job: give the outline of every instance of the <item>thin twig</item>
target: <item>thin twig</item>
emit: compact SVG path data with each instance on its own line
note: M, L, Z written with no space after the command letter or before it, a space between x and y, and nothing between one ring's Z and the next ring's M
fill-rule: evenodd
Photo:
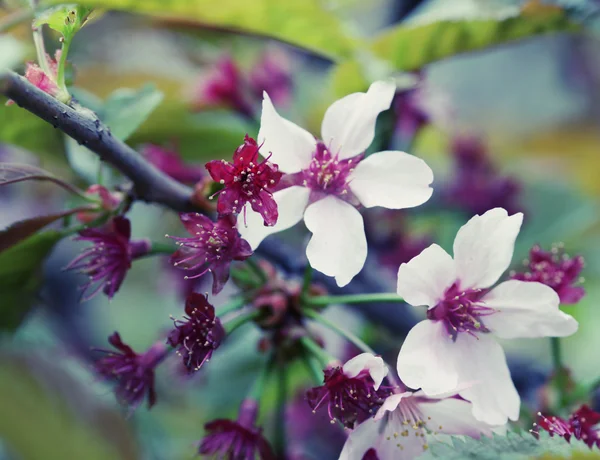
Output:
M105 162L111 164L129 178L133 183L136 197L144 201L157 203L178 211L191 211L196 210L191 202L192 189L176 181L159 170L147 161L134 150L113 136L108 128L91 112L66 105L32 85L24 78L13 72L7 72L0 77L0 92L22 107L46 121L95 153Z

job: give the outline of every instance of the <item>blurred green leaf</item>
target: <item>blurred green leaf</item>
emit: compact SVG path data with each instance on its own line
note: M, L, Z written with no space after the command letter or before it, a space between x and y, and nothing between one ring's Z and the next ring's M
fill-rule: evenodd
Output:
M216 3L212 0L81 0L79 4L94 7L129 11L188 22L193 21L207 26L230 29L274 38L334 58L350 57L354 49L354 41L344 31L341 21L327 10L319 0L290 0L284 1L262 0L245 1L233 0L222 0ZM44 0L45 5L59 4L61 0Z
M6 329L11 330L16 328L24 318L34 301L36 293L40 286L41 280L40 275L43 261L55 245L63 236L60 232L49 230L35 235L0 252L0 329ZM11 230L7 229L0 233L0 239Z
M43 160L48 160L57 161L63 159L63 149L60 132L56 130L48 123L27 111L15 105L9 106L5 106L0 99L0 143L5 143L18 146L28 150L42 157Z
M9 354L4 352L0 357L0 438L17 457L24 460L75 460L137 460L135 443L130 430L122 416L95 403L92 395L60 365L37 356L28 349L27 354Z
M17 65L21 60L24 54L24 47L21 42L9 35L0 35L0 50L3 50L0 54L0 74L3 69L10 69Z
M152 85L148 84L138 90L126 89L119 89L112 93L105 102L99 114L98 114L102 121L110 128L113 135L121 140L126 140L149 116L154 110L163 100L163 94Z
M372 45L373 52L379 57L390 61L395 69L405 71L416 71L433 62L458 54L488 48L493 46L531 37L550 33L580 30L579 26L572 22L563 10L557 8L549 10L528 10L516 16L499 19L452 21L442 21L416 26L397 26L383 33L375 39Z
M62 34L66 40L70 40L84 24L92 9L87 7L71 4L67 5L62 5L47 9L38 14L34 24L36 26L40 26L46 24L52 29Z
M399 25L385 31L373 39L370 48L375 56L391 64L391 69L398 71L417 71L429 64L458 54L480 50L540 35L561 32L574 32L582 28L570 20L566 12L557 7L539 9L531 8L524 10L518 15L510 17L469 20L448 20L413 26ZM338 64L331 72L333 91L338 97L354 92L366 90L370 82L363 65L357 59Z

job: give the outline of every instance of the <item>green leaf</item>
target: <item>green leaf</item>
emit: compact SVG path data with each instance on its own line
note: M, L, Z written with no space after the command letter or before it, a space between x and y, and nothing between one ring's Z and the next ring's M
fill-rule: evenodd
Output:
M270 37L295 45L332 58L348 58L352 53L355 46L354 40L347 35L340 20L323 7L323 2L319 0L288 0L284 1L262 0L243 1L237 0L222 0L216 3L211 0L82 0L78 4L89 6L117 10L122 10L187 21L195 21L202 24ZM60 4L60 0L44 0L45 5Z
M34 302L36 294L41 284L41 279L40 275L43 262L54 246L63 236L60 232L49 230L35 235L0 252L0 306L0 329L6 329L11 330L16 328L24 318ZM1 235L10 230L4 230Z
M491 18L472 20L449 20L414 26L400 25L384 31L372 41L369 47L375 57L390 64L390 70L409 72L419 70L429 64L458 54L480 50L540 35L561 32L571 32L580 30L580 26L571 21L565 11L554 5L547 8L527 8L516 16L500 18ZM338 97L354 92L366 90L373 78L366 74L367 64L355 59L338 64L331 72L331 83L334 94Z
M63 147L60 132L56 130L49 124L40 118L25 110L15 105L5 106L3 100L0 100L0 143L12 144L23 148L43 157L44 160L48 159L57 162L63 161Z
M152 85L148 84L138 90L124 89L119 89L112 93L105 103L99 116L102 120L111 130L113 136L121 140L126 140L145 121L154 110L163 100L163 93L158 90Z
M517 433L509 432L504 436L494 434L492 438L484 437L477 439L465 436L464 439L452 437L452 442L438 441L429 444L427 451L422 455L418 457L418 460L442 459L447 460L527 460L539 458L550 458L557 459L572 458L573 453L588 453L589 449L583 442L572 438L571 443L558 436L551 437L547 432L541 431L538 440L528 432ZM600 458L600 452L596 452L596 456L591 458Z
M79 207L46 215L38 216L20 221L16 222L0 232L0 253L5 250L28 238L50 224L64 217L80 212L94 210L94 207Z
M82 102L91 102L96 114L109 128L113 136L123 141L130 137L148 118L153 111L163 101L163 93L159 91L150 83L137 90L123 88L114 91L103 104L93 95L81 90L76 90L75 94L83 98ZM95 182L99 165L99 160L97 155L71 138L66 136L65 139L67 159L78 175L90 183Z
M11 69L19 63L23 57L24 53L24 48L23 44L13 37L9 35L0 35L0 50L3 50L0 54L0 74L5 69Z
M487 19L458 21L450 20L415 26L397 26L383 33L373 41L372 50L376 56L388 60L395 69L405 71L416 71L431 63L457 54L479 50L535 36L557 32L576 31L581 28L571 21L564 11L557 7L550 9L529 9L516 16L498 19L494 18Z
M81 6L73 4L57 6L43 11L37 15L34 25L38 27L46 23L51 28L61 33L66 40L70 41L75 34L84 24L91 12L91 8Z

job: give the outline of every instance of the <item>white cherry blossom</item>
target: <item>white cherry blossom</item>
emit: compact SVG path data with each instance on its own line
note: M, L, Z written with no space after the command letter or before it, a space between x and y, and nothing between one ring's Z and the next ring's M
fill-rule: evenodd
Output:
M413 306L428 306L427 319L417 324L408 334L398 355L397 370L406 385L430 395L446 392L470 382L474 384L459 392L460 396L471 402L474 417L489 424L504 424L508 419L517 420L519 415L520 399L511 379L504 352L494 337L506 339L568 336L576 332L579 323L559 309L559 297L553 289L540 283L511 280L503 282L492 288L511 263L515 241L521 226L523 216L520 212L509 217L505 209L495 208L480 216L476 215L458 231L454 243L454 259L438 245L432 245L410 261L401 265L398 274L397 293Z
M491 436L493 432L501 431L502 427L491 426L474 418L471 408L471 403L461 398L451 395L439 395L435 397L427 397L422 391L390 394L374 417L365 421L350 433L338 460L363 460L363 458L376 458L380 460L411 460L418 457L428 448L428 444L437 434L454 435L465 435L478 438L482 435Z
M279 116L266 92L264 96L258 143L262 144L261 151L287 175L282 182L289 185L273 194L278 206L279 218L273 227L264 227L262 218L247 206L244 218L238 219L238 229L254 250L266 236L292 227L303 219L312 236L306 254L312 267L329 276L333 276L339 286L345 286L362 269L367 255L367 245L362 217L357 209L361 205L365 207L383 206L391 210L414 207L426 202L432 194L433 173L423 160L403 152L385 151L374 153L365 158L363 154L374 139L376 119L379 113L389 108L396 88L392 82L380 81L372 84L367 92L351 94L333 103L326 112L321 128L322 140L317 140L306 130Z

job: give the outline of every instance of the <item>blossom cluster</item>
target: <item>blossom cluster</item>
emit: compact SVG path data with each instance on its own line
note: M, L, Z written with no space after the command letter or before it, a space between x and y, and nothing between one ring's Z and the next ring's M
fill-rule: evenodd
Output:
M323 360L323 383L306 392L306 401L314 412L325 409L331 422L343 425L349 433L339 459L415 459L438 434L478 437L506 431L508 421L518 421L522 403L510 375L504 350L497 339L565 337L577 332L578 322L559 308L560 304L576 303L584 294L580 277L584 259L567 257L559 247L545 253L538 245L532 249L524 274L513 271L503 280L512 262L515 244L524 216L500 206L479 210L480 203L473 203L474 216L455 234L452 257L438 244L419 243L418 253L399 265L397 276L397 298L423 311L423 319L410 330L398 352L395 374L381 357L366 350L344 363ZM199 213L182 213L179 218L189 237L168 236L179 247L170 256L171 265L185 272L184 279L197 279L211 272L213 296L224 290L234 263L246 262L269 236L288 229L303 221L311 236L305 249L309 266L345 287L361 271L367 258L367 241L361 209L376 207L397 211L422 205L432 196L433 171L423 160L407 153L389 150L365 154L374 139L377 116L391 106L396 86L390 81L377 81L364 93L354 93L333 103L326 111L318 138L278 114L269 95L264 92L260 129L256 140L247 135L230 162L218 159L205 164L214 188L215 218ZM224 324L206 295L192 292L187 295L183 320L175 319L169 336L139 355L115 333L108 341L116 348L97 362L99 373L116 381L118 398L133 407L147 397L149 406L155 403L154 368L174 349L188 374L197 371L209 361L237 320ZM306 296L318 291L288 285L266 266L257 266L260 282L236 280L253 319L265 331L276 331L271 344L285 356L297 357L296 344L308 340L319 348L306 326ZM102 290L111 298L118 289L133 260L151 252L153 246L145 240L132 241L129 220L118 215L103 226L82 231L79 238L95 244L69 265L89 275L87 299ZM218 419L205 425L207 433L198 452L228 458L274 458L274 453L256 423L259 403L254 395L243 400L237 421ZM569 439L573 437L597 445L596 416L581 410L567 420L559 417L543 418L535 425ZM471 186L484 184L491 171L473 151L475 144L462 145ZM172 177L203 178L197 171L186 171L175 157L153 150L146 155L167 166ZM102 212L114 213L119 204L102 191ZM498 190L510 188L508 182L499 181Z

